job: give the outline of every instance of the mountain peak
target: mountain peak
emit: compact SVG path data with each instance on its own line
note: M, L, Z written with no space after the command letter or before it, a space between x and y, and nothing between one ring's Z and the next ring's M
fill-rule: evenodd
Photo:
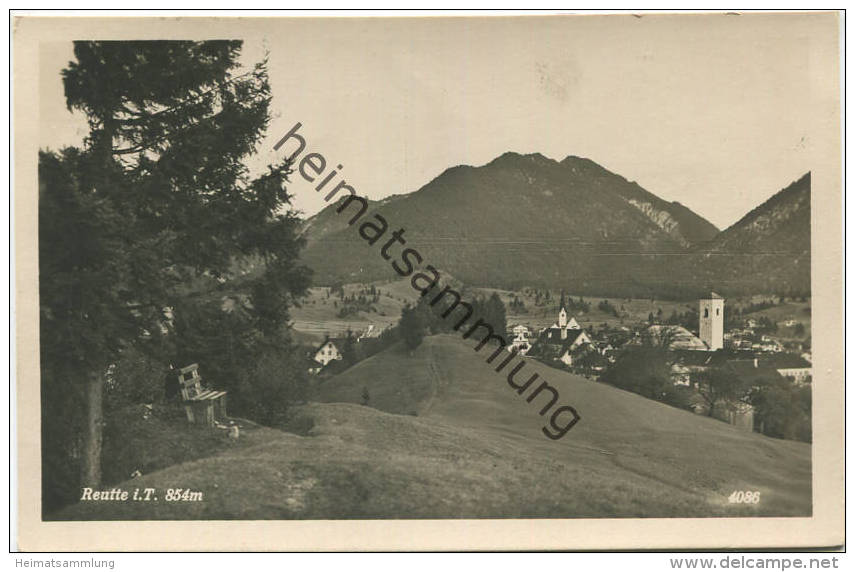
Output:
M578 156L574 155L567 155L564 159L559 162L563 165L573 165L577 164L588 165L596 165L598 164L588 158Z
M598 175L603 175L615 177L625 182L629 182L623 177L610 171L596 162L588 158L572 155L567 155L560 163L561 166L572 172L582 171Z
M512 151L508 151L492 160L488 165L523 165L528 164L539 165L558 164L555 160L547 157L538 152L523 154Z

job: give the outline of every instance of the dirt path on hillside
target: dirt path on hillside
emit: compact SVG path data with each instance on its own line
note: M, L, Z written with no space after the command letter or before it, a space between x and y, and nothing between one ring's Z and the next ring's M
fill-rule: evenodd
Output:
M438 398L444 394L449 384L449 378L443 371L435 357L434 350L432 343L428 348L429 358L428 368L431 380L431 396L424 402L418 415L423 416L429 413Z

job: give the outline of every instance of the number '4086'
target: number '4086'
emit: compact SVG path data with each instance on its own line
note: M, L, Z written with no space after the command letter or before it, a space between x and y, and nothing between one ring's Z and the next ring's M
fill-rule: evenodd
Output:
M736 504L758 504L760 500L760 491L734 491L728 498L729 503Z

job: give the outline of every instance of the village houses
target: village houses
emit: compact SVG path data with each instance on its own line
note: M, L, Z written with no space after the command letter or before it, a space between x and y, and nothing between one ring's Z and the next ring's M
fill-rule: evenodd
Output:
M512 332L512 338L510 343L507 348L511 352L515 351L521 355L525 355L531 347L531 341L530 339L531 333L528 327L521 324L517 324L508 329Z
M321 367L325 367L329 363L334 360L341 360L343 357L340 348L336 344L341 342L337 339L327 337L323 343L315 352L313 358Z
M588 333L583 330L575 318L568 318L566 310L563 306L559 309L558 320L549 327L543 329L540 333L539 342L549 347L554 351L555 359L568 366L572 366L575 358L584 350L594 350L593 342Z

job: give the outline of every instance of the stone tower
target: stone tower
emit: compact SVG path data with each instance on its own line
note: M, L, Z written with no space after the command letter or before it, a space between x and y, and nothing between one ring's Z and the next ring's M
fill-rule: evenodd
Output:
M567 314L565 308L562 306L560 309L558 317L558 324L559 328L565 328L567 323Z
M699 317L699 337L707 346L711 350L723 349L724 345L723 343L724 325L724 306L725 298L711 291L710 295L700 300Z

